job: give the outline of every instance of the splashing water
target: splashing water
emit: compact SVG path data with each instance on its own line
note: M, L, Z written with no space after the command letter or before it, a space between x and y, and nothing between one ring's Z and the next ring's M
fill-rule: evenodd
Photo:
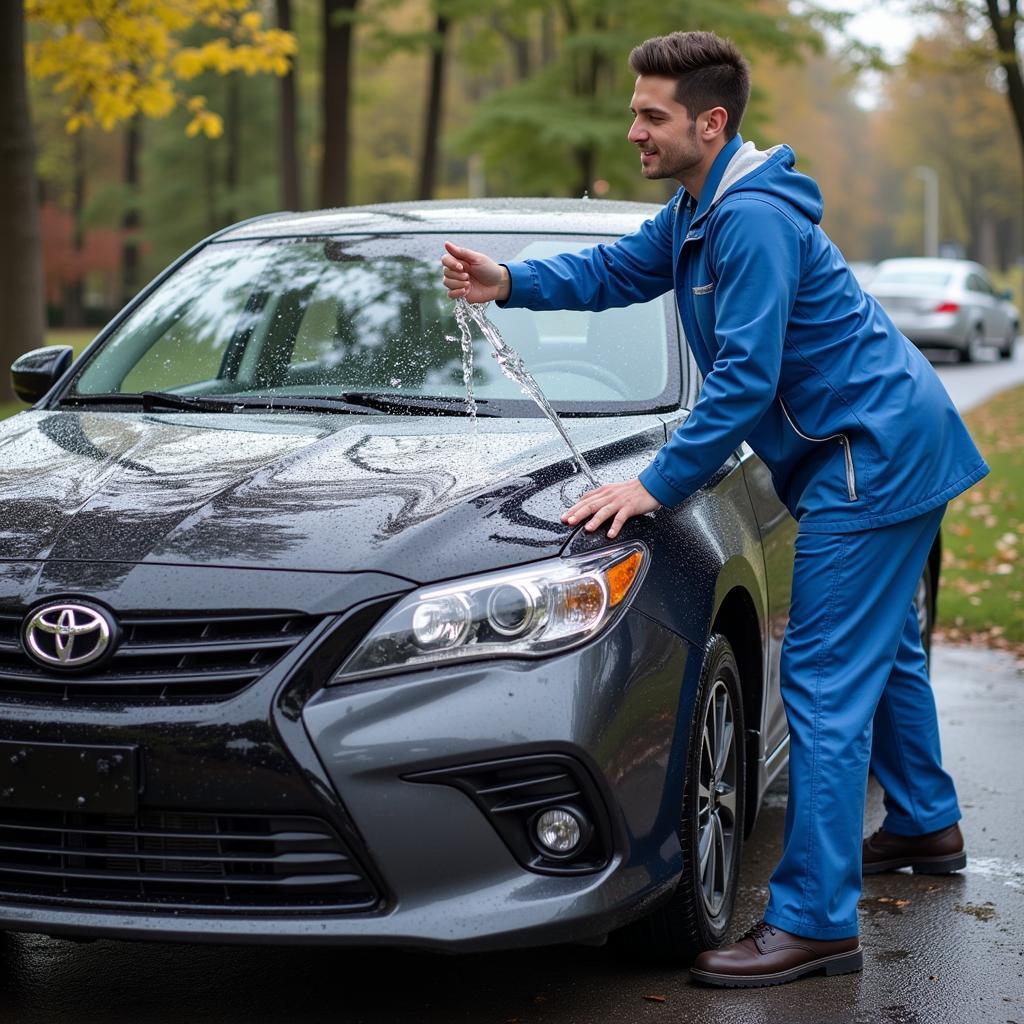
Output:
M455 301L454 314L460 334L459 340L449 335L448 340L459 341L462 353L463 375L467 393L467 410L473 427L475 428L477 409L473 388L473 343L469 321L468 304L463 298Z
M568 446L579 469L594 488L600 485L589 465L568 434L558 415L548 401L539 385L527 369L519 353L506 343L498 330L484 312L487 304L479 305L468 303L463 297L455 300L454 314L460 331L460 339L463 356L463 371L467 386L467 403L471 417L475 418L476 405L472 389L472 355L473 347L470 322L474 323L493 350L493 355L504 375L519 385L523 393L534 401L553 425Z

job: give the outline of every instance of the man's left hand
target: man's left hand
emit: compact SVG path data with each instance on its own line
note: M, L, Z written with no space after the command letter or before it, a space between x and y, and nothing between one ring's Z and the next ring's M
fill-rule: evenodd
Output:
M653 511L662 506L643 486L638 479L626 482L604 485L583 495L580 500L560 516L562 521L572 525L589 516L584 528L591 533L610 518L614 517L608 531L608 539L616 537L626 520L631 517Z

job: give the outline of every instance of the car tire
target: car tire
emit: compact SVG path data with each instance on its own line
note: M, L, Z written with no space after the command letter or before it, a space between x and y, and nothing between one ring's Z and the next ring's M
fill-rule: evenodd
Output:
M712 633L705 652L691 726L678 835L683 854L683 870L672 896L646 917L615 934L616 946L632 958L662 964L689 965L700 952L722 945L729 928L736 896L743 842L746 788L745 736L739 671L732 647L724 636ZM718 781L714 788L708 784L715 777ZM718 755L717 770L711 755Z
M930 561L925 566L918 582L913 601L913 605L917 613L922 645L928 665L930 666L931 643L934 624L935 596L935 584Z
M985 347L985 340L983 331L980 325L975 325L971 330L965 342L965 346L960 353L961 361L965 363L976 363L982 360Z
M1012 359L1018 332L1018 328L1015 324L1011 329L1007 336L1004 346L1000 348L999 353L1000 358L1006 360Z

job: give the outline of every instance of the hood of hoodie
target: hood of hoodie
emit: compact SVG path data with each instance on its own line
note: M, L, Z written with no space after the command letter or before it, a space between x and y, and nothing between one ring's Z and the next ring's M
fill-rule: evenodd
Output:
M740 192L761 192L780 198L798 209L814 223L820 223L823 211L823 201L819 187L813 179L795 170L795 155L789 146L779 145L764 151L758 150L752 142L744 142L738 135L721 152L709 172L704 188L704 195L711 188L711 201L704 207L699 203L693 223L698 221L720 203L725 196Z

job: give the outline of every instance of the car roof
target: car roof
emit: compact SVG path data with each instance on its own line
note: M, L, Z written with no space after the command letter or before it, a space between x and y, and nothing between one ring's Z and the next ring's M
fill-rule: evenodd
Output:
M494 198L487 199L441 200L380 204L296 213L282 212L251 219L228 228L217 236L218 240L277 237L375 233L487 233L587 234L622 235L636 230L644 221L656 215L662 207L656 204L595 199L525 198Z

